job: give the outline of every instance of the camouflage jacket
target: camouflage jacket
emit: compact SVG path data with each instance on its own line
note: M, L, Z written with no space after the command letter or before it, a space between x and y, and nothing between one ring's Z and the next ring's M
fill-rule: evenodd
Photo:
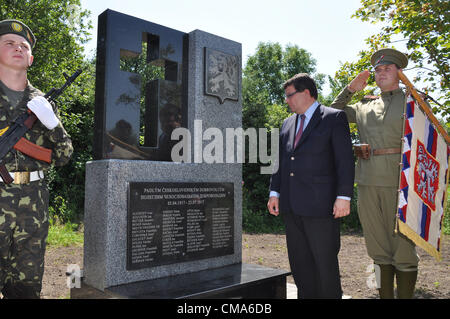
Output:
M346 87L336 98L330 106L334 108L345 110L349 123L356 123L358 130L361 143L365 143L370 144L372 149L395 148L401 148L403 117L402 117L406 101L404 92L400 89L388 92L383 92L380 97L371 97L365 98L356 104L348 105L353 95ZM393 186L398 187L399 181L401 154L371 156L370 159L358 159L355 182L362 185L381 186Z
M44 170L48 169L50 165L61 166L68 162L73 151L71 139L62 125L61 120L57 126L53 129L49 131L38 119L31 129L23 136L28 140L33 143L52 150L52 163L50 164L35 159L24 154L17 150L11 149L3 159L2 162L10 172L21 171L29 171ZM28 83L22 99L16 107L12 107L7 96L0 86L0 131L11 125L20 115L26 112L28 101L35 97L45 95ZM53 105L54 112L60 120L58 109Z

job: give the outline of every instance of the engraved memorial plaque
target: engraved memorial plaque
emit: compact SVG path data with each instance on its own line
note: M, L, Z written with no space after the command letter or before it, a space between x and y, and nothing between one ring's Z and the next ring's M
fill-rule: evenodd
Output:
M134 270L162 265L234 254L234 183L167 183L133 182L129 184L127 232L127 270Z

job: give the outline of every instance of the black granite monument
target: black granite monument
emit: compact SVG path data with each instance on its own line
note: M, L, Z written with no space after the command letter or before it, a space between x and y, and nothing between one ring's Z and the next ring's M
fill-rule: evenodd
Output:
M170 139L171 132L178 127L186 127L187 95L187 34L137 18L130 24L130 17L108 10L99 16L98 37L95 112L94 159L134 159L170 161L171 146L177 142Z

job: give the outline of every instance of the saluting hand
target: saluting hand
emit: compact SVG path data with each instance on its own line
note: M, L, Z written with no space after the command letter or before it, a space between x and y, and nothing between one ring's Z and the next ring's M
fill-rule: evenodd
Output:
M370 71L366 70L360 73L352 80L348 86L348 89L353 93L363 90L367 85L367 81L370 75Z

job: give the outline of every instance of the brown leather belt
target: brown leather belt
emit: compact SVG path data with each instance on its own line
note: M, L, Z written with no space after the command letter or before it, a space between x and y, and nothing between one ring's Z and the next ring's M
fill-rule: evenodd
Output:
M356 156L363 159L369 159L371 155L372 156L383 155L396 154L400 154L401 152L401 148L392 148L374 149L372 150L369 144L355 144L353 147Z
M401 148L385 148L383 149L374 149L372 153L374 155L381 155L396 154L400 154L401 152Z

